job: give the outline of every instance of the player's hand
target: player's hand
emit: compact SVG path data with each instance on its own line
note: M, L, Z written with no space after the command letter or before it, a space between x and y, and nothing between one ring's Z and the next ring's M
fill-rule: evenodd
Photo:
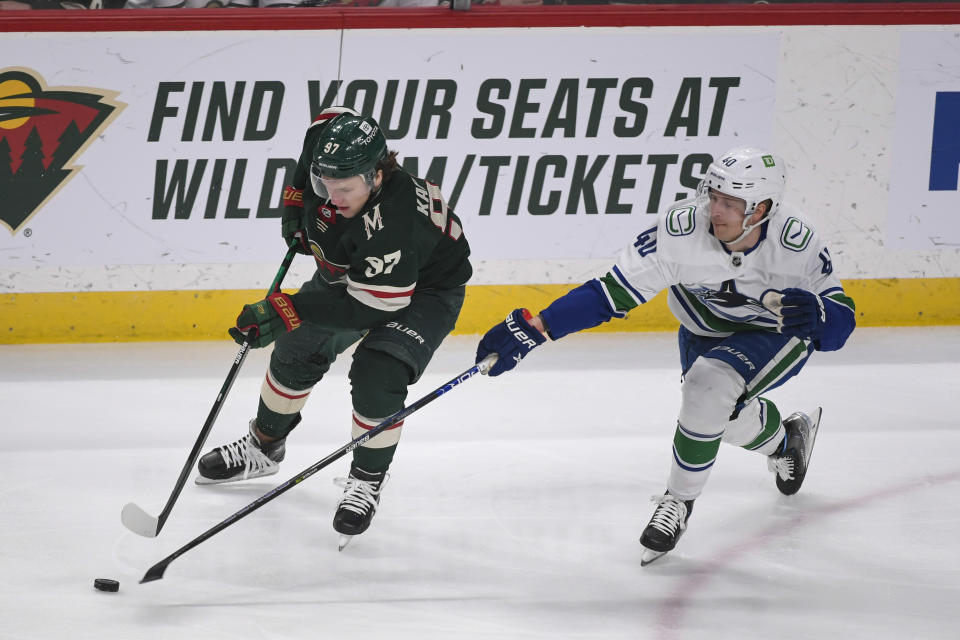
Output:
M480 362L490 354L495 352L499 358L487 373L491 376L497 376L512 369L533 349L546 341L546 337L537 329L530 324L532 316L526 308L515 310L509 314L504 322L496 325L487 332L478 345L476 357L476 363Z
M784 335L807 339L820 340L827 317L822 298L818 295L811 292L796 288L789 288L782 291L780 315L782 316L782 327L780 332Z
M297 253L308 255L312 253L308 245L304 226L303 213L302 189L297 189L288 185L284 190L281 229L282 236L288 248L295 240Z
M290 298L285 294L277 292L258 302L244 306L237 318L236 326L229 329L229 333L236 343L242 345L245 340L249 341L251 347L258 348L266 346L276 340L278 336L301 326L302 322Z

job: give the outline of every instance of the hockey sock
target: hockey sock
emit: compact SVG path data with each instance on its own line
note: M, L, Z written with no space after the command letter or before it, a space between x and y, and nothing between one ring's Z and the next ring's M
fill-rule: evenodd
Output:
M301 417L300 413L288 414L282 414L271 410L266 405L261 398L259 403L256 421L257 428L260 432L269 437L275 439L286 437L300 421Z
M353 450L353 460L356 465L365 471L372 473L379 473L387 470L392 462L397 445L387 446L389 447L377 448L359 447Z
M771 455L785 446L786 439L784 430L781 425L781 415L777 407L772 401L762 397L757 399L760 403L760 418L762 422L762 428L760 434L751 442L742 447L748 450L759 451L767 455ZM774 447L770 448L773 442L779 443Z

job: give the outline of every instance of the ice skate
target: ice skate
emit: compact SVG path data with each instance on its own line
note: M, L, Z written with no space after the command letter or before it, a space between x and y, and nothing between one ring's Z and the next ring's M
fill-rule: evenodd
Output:
M801 412L795 412L783 421L786 432L785 443L782 450L768 457L768 469L776 474L776 486L783 495L792 495L798 492L803 482L808 469L823 409L818 407L808 415Z
M686 524L692 511L693 500L682 501L666 492L663 496L655 496L651 499L658 504L652 517L639 540L645 549L641 557L641 566L646 566L674 548L686 528Z
M262 444L256 434L256 420L250 420L248 434L232 443L218 447L204 455L198 463L199 476L195 479L196 484L214 484L238 481L262 477L276 474L285 455L285 438Z
M353 536L363 533L370 525L379 502L381 492L389 477L386 472L370 473L352 464L349 477L335 479L336 485L344 487L344 492L337 509L332 526L340 535L337 549L342 550L349 544Z

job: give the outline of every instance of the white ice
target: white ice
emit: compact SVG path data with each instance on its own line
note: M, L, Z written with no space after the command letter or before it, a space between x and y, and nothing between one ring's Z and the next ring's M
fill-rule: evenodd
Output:
M0 408L4 433L0 462L0 639L139 639L464 638L741 639L798 638L960 638L960 436L957 401L960 391L960 328L859 329L843 352L815 355L801 376L770 395L785 412L822 405L825 410L810 472L800 495L780 496L761 456L725 445L677 550L641 570L639 536L653 509L648 497L663 492L679 400L679 371L673 334L578 335L538 349L512 375L472 379L409 418L381 507L371 529L339 554L331 521L339 491L330 481L348 468L344 458L175 560L160 582L137 584L148 567L349 440L348 359L340 361L312 395L278 476L235 485L198 487L190 480L159 538L139 538L120 525L120 509L129 500L158 515L238 350L231 342L0 346ZM267 354L257 350L247 361L204 448L238 438L255 410ZM476 336L449 338L408 400L416 400L472 365ZM116 595L93 590L97 576L120 580Z

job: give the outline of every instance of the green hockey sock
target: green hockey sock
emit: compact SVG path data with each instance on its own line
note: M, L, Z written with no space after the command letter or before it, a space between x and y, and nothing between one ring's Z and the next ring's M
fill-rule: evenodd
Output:
M259 402L256 422L258 430L265 435L277 439L285 437L300 421L300 413L288 414L281 414L268 409L262 399Z
M397 445L380 448L358 447L353 451L353 460L356 465L366 471L373 473L379 473L387 470L392 462Z

